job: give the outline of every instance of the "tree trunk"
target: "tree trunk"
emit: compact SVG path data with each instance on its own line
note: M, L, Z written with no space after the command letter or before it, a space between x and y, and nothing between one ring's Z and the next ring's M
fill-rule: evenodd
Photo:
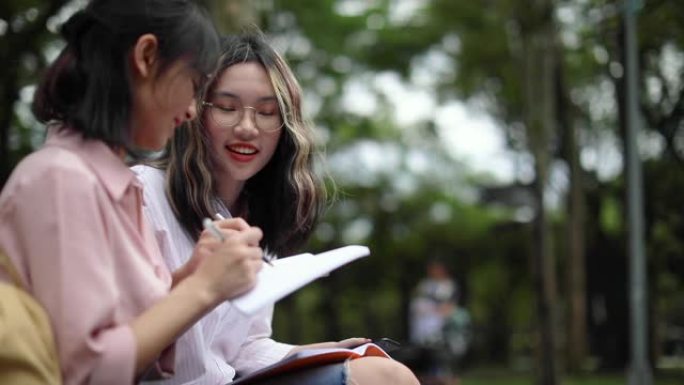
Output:
M586 283L585 238L584 234L585 222L585 196L581 165L579 159L579 148L577 140L577 129L573 115L573 107L568 97L564 74L564 67L560 59L557 68L558 121L564 136L564 156L569 169L569 192L567 202L568 215L566 227L567 251L567 267L566 271L567 293L569 305L566 346L567 346L567 366L570 371L578 372L581 368L586 356L587 345L586 302Z
M557 290L555 258L552 251L548 216L544 206L545 196L550 160L550 137L556 132L555 89L556 51L555 31L553 21L553 6L550 0L539 0L529 5L531 9L522 17L523 37L523 44L525 120L527 132L528 145L535 162L534 194L536 203L536 213L533 225L533 273L537 298L539 370L537 380L538 385L557 385L557 356L556 307Z

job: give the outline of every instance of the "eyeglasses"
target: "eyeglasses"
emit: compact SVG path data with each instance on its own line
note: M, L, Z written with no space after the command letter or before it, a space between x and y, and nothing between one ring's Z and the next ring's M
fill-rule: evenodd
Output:
M261 132L269 133L277 131L283 127L283 121L276 101L269 101L260 103L255 106L243 106L241 101L237 98L233 97L222 97L212 102L202 101L201 105L208 108L207 112L210 118L219 126L225 128L232 128L239 124L244 117L245 110L249 109L254 112L254 122L257 129Z

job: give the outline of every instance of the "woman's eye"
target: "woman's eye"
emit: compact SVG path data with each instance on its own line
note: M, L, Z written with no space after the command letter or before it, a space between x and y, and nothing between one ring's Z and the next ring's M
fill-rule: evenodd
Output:
M273 116L278 114L278 110L277 106L276 106L268 104L264 105L258 106L256 110L259 115L266 116Z
M234 106L218 105L217 106L217 107L226 112L234 112L237 110Z

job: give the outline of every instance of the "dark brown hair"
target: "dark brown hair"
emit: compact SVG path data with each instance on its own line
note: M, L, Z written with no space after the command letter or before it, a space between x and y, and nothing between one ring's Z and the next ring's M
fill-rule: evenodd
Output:
M162 71L181 57L189 59L192 67L204 75L215 65L218 37L215 29L209 18L194 2L187 0L92 0L85 9L74 14L63 26L61 32L68 43L44 75L35 93L32 108L34 114L40 122L61 121L87 138L99 139L111 145L130 149L130 118L132 106L129 67L127 60L131 49L141 35L149 33L157 37Z

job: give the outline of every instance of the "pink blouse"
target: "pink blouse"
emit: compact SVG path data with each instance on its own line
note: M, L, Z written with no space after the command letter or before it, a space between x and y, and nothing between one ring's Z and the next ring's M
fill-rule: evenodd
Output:
M25 158L15 169L0 195L0 246L12 260L36 299L43 305L51 319L65 384L129 384L134 382L136 344L129 322L169 292L171 276L164 264L153 234L142 214L142 188L135 176L108 146L99 141L83 140L79 134L67 129L58 131L52 127L44 147ZM162 376L173 370L174 349L166 349L156 366Z

